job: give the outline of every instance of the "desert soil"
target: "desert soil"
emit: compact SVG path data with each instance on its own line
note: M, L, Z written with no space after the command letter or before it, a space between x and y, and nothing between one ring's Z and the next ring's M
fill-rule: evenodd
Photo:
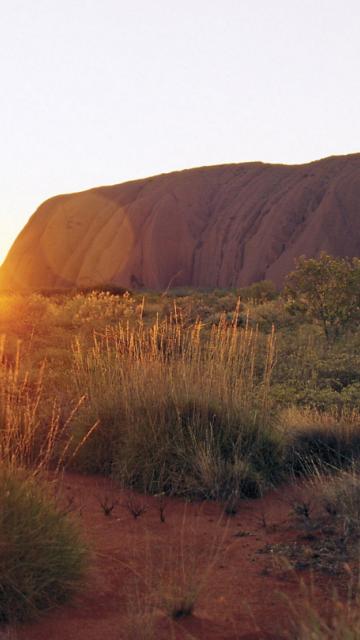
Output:
M91 565L83 588L71 603L53 610L35 623L20 626L15 630L18 640L151 640L189 639L204 640L279 640L292 637L291 626L292 609L303 606L304 592L300 582L313 580L308 571L291 570L276 554L263 551L271 545L307 538L291 513L299 487L286 487L270 492L263 499L242 501L236 514L231 516L224 515L224 505L207 502L187 503L179 499L166 499L163 523L160 517L161 498L140 496L120 489L108 479L70 473L63 476L58 490L65 508L71 510L75 519L79 520L92 551ZM166 610L167 605L176 599L176 590L184 587L187 595L200 588L192 615L173 620ZM327 594L340 579L317 572L313 594L314 604L325 606ZM114 505L111 515L106 515L101 504ZM136 519L132 513L137 507L146 509Z

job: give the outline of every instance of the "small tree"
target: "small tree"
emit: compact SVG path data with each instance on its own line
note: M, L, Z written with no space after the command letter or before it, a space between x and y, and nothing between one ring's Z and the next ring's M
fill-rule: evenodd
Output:
M319 259L300 257L296 262L296 269L286 277L284 294L289 303L289 310L302 313L321 324L327 341L333 341L347 328L358 323L360 316L360 261L357 257L352 259L344 258L336 258L325 253L321 253Z

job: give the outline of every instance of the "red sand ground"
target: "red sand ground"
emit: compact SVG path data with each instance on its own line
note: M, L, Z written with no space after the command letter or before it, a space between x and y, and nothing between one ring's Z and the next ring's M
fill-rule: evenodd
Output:
M222 506L214 503L186 503L178 499L166 500L165 522L160 521L159 498L138 496L119 490L107 479L66 473L61 486L62 499L80 520L93 551L91 566L84 589L70 604L52 611L36 623L19 627L17 633L18 640L145 640L149 639L168 640L194 639L199 640L279 640L290 637L290 607L301 603L303 597L299 582L300 574L273 565L271 554L258 553L265 545L293 539L302 534L289 516L297 488L290 487L269 493L262 500L243 501L236 516L224 516ZM203 582L203 587L197 599L193 615L173 621L162 608L162 595L171 593L170 583L179 585L190 576ZM322 574L316 577L315 603L322 604L331 581ZM146 601L156 602L154 634L147 636L144 631L150 631L150 618L141 609ZM126 505L130 499L147 506L146 511L135 520ZM110 516L105 516L100 503L106 499L119 501ZM138 635L134 626L129 630L133 619L144 635ZM302 572L301 577L306 579L306 573Z

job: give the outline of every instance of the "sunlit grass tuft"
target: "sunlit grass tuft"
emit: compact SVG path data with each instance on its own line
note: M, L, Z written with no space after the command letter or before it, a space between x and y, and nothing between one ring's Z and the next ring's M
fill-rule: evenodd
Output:
M270 380L275 358L275 336L270 334L263 356L258 347L259 333L249 327L239 330L237 326L237 314L230 324L225 317L206 334L200 322L184 327L174 308L174 315L164 322L147 325L109 327L103 335L95 335L93 345L90 349L78 341L75 346L74 376L79 394L84 394L87 400L74 419L78 422L79 438L91 423L99 421L99 427L79 453L79 466L91 472L113 473L126 484L141 490L213 498L226 497L234 491L239 491L245 495L258 495L264 486L276 481L281 472L283 450L280 432L276 429L273 409L269 397Z

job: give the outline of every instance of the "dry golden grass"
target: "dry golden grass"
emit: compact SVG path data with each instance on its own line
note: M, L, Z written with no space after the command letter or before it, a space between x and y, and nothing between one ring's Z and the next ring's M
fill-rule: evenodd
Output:
M343 408L339 409L335 407L329 410L324 411L314 408L292 406L282 410L280 417L280 423L283 428L292 431L305 431L310 430L316 427L325 431L334 428L346 431L350 431L358 429L360 422L360 411L356 408Z
M84 400L84 396L78 399L66 419L62 419L59 405L54 399L44 421L43 407L44 399L44 377L46 373L45 362L40 366L35 379L31 379L28 373L23 371L20 366L21 350L19 343L14 363L0 365L0 426L1 430L0 447L0 457L2 462L8 466L31 469L34 474L38 474L51 466L60 469L69 459L68 454L70 450L72 459L97 425L93 426L75 448L71 447L72 440L71 425L73 418ZM0 363L3 355L6 341L4 335L0 340Z
M169 638L176 637L174 621L193 615L197 608L204 592L211 580L213 571L217 563L222 561L227 552L227 547L224 543L228 533L227 522L221 517L214 522L203 544L199 544L200 531L198 527L199 519L191 517L189 513L190 506L185 504L181 523L166 542L163 538L160 546L153 546L146 542L146 529L145 534L146 559L138 556L135 548L126 568L130 570L131 576L124 589L127 613L123 633L128 640L151 640L157 638L157 624L165 619ZM193 637L189 633L189 639Z
M302 584L303 602L300 608L296 609L289 603L293 621L292 630L288 636L289 640L360 640L360 613L359 584L352 574L350 567L348 567L349 578L347 596L340 598L335 591L331 596L321 612L317 605L313 587Z
M320 469L324 472L335 472L340 469L350 467L356 459L360 458L360 414L358 409L334 408L330 411L322 411L306 408L290 407L281 412L279 422L282 432L289 443L291 453L289 460L295 473L303 472L312 475Z
M76 464L80 470L110 473L126 485L149 492L225 500L231 506L244 496L258 496L264 489L294 473L330 471L351 465L354 457L360 455L360 414L353 407L356 397L356 361L342 352L344 388L351 403L330 410L288 407L293 395L286 388L288 374L301 387L308 370L313 371L318 352L328 368L332 353L317 349L317 338L308 340L308 327L304 327L304 337L295 332L281 335L282 352L277 354L277 340L271 323L279 317L281 327L287 322L281 301L267 302L257 310L263 317L264 334L247 318L239 303L234 313L223 313L217 300L216 324L211 323L211 304L201 310L204 319L197 319L196 305L191 305L191 313L183 313L178 302L171 303L156 298L150 302L151 313L147 313L143 300L130 296L121 298L105 294L93 294L54 301L37 295L29 297L9 296L0 301L0 331L9 332L9 337L0 340L0 456L7 468L24 468L40 478L44 469L60 469L66 464ZM201 581L209 579L206 570L200 573L187 552L186 560L181 546L164 565L158 583L157 605L174 617L191 613L201 592ZM280 417L272 389L272 380L279 364L283 408ZM141 620L136 633L141 633L149 616L149 603L145 600L133 617ZM292 371L287 359L289 353L296 365ZM327 390L328 403L335 397L335 392ZM168 312L156 316L157 308ZM151 638L151 622L146 626Z
M197 494L206 497L218 497L247 482L256 493L271 464L270 475L280 466L281 446L274 422L269 393L271 375L275 360L275 332L268 336L265 350L259 350L259 333L247 325L240 330L237 325L238 310L229 324L224 315L219 323L206 333L201 322L184 327L175 305L173 316L164 321L148 326L141 322L135 327L128 324L110 327L102 335L96 334L91 348L77 340L74 347L74 376L79 395L84 394L88 400L79 412L80 428L99 421L100 425L93 437L82 450L80 464L92 471L112 472L132 486L157 493L163 490L179 494Z

